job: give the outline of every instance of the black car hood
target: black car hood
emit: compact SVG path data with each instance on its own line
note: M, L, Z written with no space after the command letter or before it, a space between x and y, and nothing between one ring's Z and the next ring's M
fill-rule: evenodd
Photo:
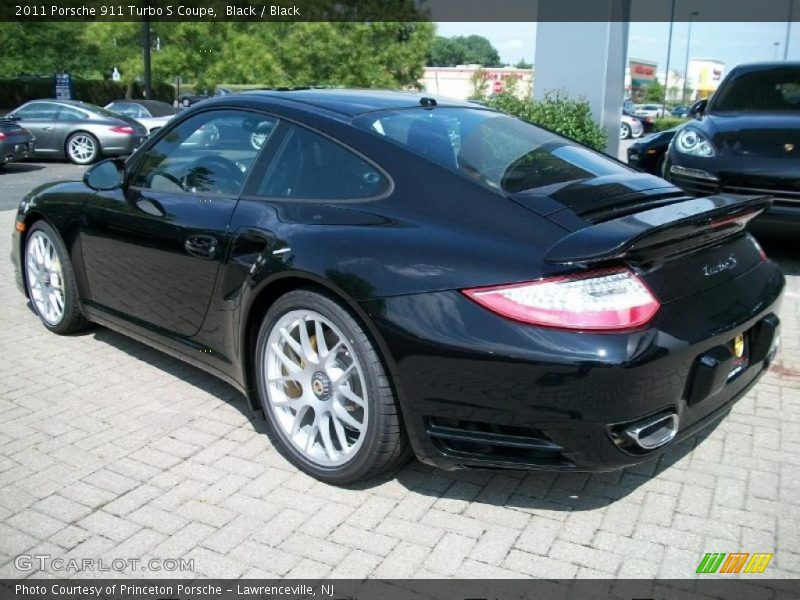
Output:
M800 114L749 112L731 113L709 114L695 125L707 133L716 147L724 153L729 153L734 156L774 158L800 158Z

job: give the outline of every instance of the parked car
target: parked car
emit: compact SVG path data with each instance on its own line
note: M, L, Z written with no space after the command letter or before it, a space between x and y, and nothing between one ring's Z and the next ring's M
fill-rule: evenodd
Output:
M178 99L179 105L183 107L188 107L201 101L212 97L207 90L203 93L197 94L182 94ZM222 87L216 87L213 96L224 95L234 93L230 88Z
M678 130L668 153L668 178L686 191L700 196L720 192L742 194L768 194L775 197L773 207L752 224L754 231L767 235L784 234L795 236L800 232L800 120L800 62L772 62L736 66L727 76L710 100L701 100L692 107L693 118Z
M623 115L636 119L641 123L643 130L643 134L647 134L653 131L655 120L651 117L638 117L632 112L627 111L623 111Z
M150 100L122 100L110 103L105 108L111 111L134 119L147 128L149 134L153 134L165 125L178 111L168 103ZM209 147L219 142L219 131L216 127L210 126L198 130L185 144Z
M777 350L778 306L785 278L743 228L743 222L769 206L769 198L721 195L689 200L675 187L534 125L472 103L400 92L331 89L240 94L209 100L178 115L125 162L111 159L92 167L80 182L54 183L29 193L18 207L12 247L16 278L47 330L64 335L93 322L117 329L211 372L247 393L251 408L263 410L273 442L295 465L323 481L346 484L399 466L413 452L425 462L445 468L608 470L645 461L728 413L770 364ZM198 129L214 123L226 136L212 149L183 145ZM259 150L249 140L255 132L268 134Z
M644 130L641 122L638 118L630 116L624 113L622 114L620 128L620 139L638 138L642 135Z
M673 108L670 112L671 115L675 117L685 118L690 115L690 106L680 105Z
M32 133L36 139L34 155L38 157L65 157L74 163L84 165L93 163L103 156L130 155L147 135L146 128L133 119L107 110L98 106L78 101L49 99L29 101L14 110L6 116Z
M15 121L0 117L0 167L10 162L22 160L34 154L35 139L31 132L21 126Z
M627 150L627 161L630 166L642 171L656 175L660 177L665 177L666 155L669 145L678 128L668 130L652 133L642 138L629 146Z
M634 113L637 117L641 117L660 118L666 115L666 111L662 105L656 104L642 104L636 106Z
M165 102L154 100L120 100L114 101L106 105L105 108L111 111L134 119L147 128L148 133L152 133L165 125L178 111L171 105Z

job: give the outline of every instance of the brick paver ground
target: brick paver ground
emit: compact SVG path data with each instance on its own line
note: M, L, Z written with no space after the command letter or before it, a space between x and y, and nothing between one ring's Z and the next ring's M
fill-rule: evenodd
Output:
M678 446L658 460L629 470L597 475L466 471L446 474L413 461L396 476L349 489L327 486L297 471L270 446L262 422L252 419L241 394L205 373L101 327L73 337L58 337L44 330L14 286L8 255L13 212L0 215L0 577L64 575L52 569L18 571L13 558L21 554L68 558L181 558L194 560L194 570L181 576L288 577L691 577L704 552L775 552L768 574L778 578L800 576L800 272L794 269L782 308L783 344L780 360L722 424ZM157 573L128 570L125 574L153 576Z

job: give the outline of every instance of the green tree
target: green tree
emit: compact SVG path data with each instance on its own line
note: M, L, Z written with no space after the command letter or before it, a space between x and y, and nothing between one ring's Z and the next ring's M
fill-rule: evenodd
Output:
M0 62L0 77L15 77L19 75L51 75L62 70L78 75L95 74L95 61L93 52L83 47L84 35L87 25L80 22L0 22L0 46L2 50L3 58Z
M485 67L495 67L502 66L498 52L486 38L478 35L458 36L448 38L437 36L432 45L428 57L428 66L452 67L462 64L479 64Z
M651 83L646 87L642 97L644 101L661 103L664 99L664 88L658 79L653 79Z
M530 69L534 66L532 65L534 64L527 62L524 58L522 59L516 63L515 68L520 69Z

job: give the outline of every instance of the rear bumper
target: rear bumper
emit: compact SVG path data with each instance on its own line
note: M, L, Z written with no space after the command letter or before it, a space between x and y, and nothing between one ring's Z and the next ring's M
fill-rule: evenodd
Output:
M34 154L34 141L26 139L16 140L10 138L0 142L0 164L4 164L9 162L26 159Z
M763 263L739 279L694 297L665 304L649 330L622 334L573 333L520 325L493 315L456 292L444 292L371 301L365 304L388 340L405 421L414 450L422 461L447 469L476 467L495 468L600 471L617 469L647 460L728 413L733 404L754 384L774 356L769 353L702 398L689 397L701 359L718 347L728 347L740 332L752 339L762 322L774 319L784 279L773 263ZM677 415L678 436L656 450L625 449L612 439L614 425L634 423L665 412Z
M106 156L114 156L131 154L139 147L146 137L146 135L121 135L112 137L101 141L102 153Z

